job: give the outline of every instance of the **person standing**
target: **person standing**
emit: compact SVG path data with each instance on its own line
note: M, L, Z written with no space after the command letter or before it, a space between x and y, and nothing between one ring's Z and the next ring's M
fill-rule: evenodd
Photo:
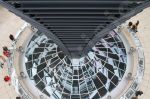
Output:
M16 99L20 99L22 98L18 96L17 98L16 96Z
M11 41L15 41L15 39L13 35L11 34L10 33L9 37Z
M132 25L131 29L135 32L137 32L137 26L136 25Z
M11 53L10 52L6 46L4 46L3 49L3 53L6 57L10 57Z
M137 20L137 22L135 24L135 29L137 33L138 30L139 20Z
M132 22L129 22L128 25L129 28L131 28L133 24Z
M135 96L139 96L140 94L140 97L143 93L143 91L139 91L141 90L137 91L136 90Z
M6 76L5 75L4 80L7 84L8 82L10 87L11 83L11 79L10 76Z
M137 28L139 24L139 20L138 19L136 23L135 24Z
M137 20L137 21L134 25L133 24L131 28L134 32L138 32L138 30L139 20Z
M5 76L4 79L5 82L8 82L12 79L8 76Z
M143 91L139 91L141 90L135 92L135 97L130 98L133 99L138 99L139 94L141 96L143 93Z

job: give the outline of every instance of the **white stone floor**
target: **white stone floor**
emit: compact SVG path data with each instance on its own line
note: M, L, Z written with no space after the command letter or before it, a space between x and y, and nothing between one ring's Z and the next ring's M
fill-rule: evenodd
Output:
M136 22L138 19L140 22L138 29L138 33L137 33L143 46L145 57L145 71L143 80L140 86L140 91L141 89L144 93L143 95L138 98L141 99L150 99L150 80L150 8L147 8L142 12L131 18L129 21ZM1 7L0 8L0 55L2 55L2 46L7 45L5 46L10 46L11 42L9 39L9 34L11 34L15 35L15 34L20 27L23 26L24 22L20 18L9 12L5 9ZM6 66L7 66L5 63L5 67L2 69L0 69L0 99L15 99L16 95L17 96L15 92L13 87L3 81L4 76L7 75L7 71Z
M15 17L17 16L13 14L7 11L7 10L2 7L0 7L0 55L2 55L2 48L3 46L7 46L10 47L11 41L9 39L9 35L11 34L15 35L17 31L18 31L21 26L23 26L24 22L25 21L22 21L19 17ZM15 91L14 90L13 86L9 86L9 84L4 82L3 78L4 78L5 75L8 75L7 71L6 67L7 69L7 65L6 63L3 69L0 68L0 99L16 99L16 95L17 96Z
M142 44L144 52L145 58L145 68L144 77L140 86L140 90L141 90L145 93L141 96L139 96L139 99L150 99L150 89L149 91L150 87L150 7L146 9L142 12L131 18L130 21L135 22L136 22L138 19L140 23L138 28L138 32L137 34Z

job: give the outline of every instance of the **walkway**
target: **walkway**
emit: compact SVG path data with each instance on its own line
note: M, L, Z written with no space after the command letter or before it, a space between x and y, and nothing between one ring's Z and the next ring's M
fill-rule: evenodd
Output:
M9 12L5 9L1 7L0 8L0 35L1 33L0 38L0 55L2 55L2 46L6 45L7 46L9 47L11 42L9 39L9 35L11 34L15 35L15 34L24 23L24 21L23 21L18 17L17 17L13 14ZM9 84L4 82L3 77L4 79L4 76L8 74L7 72L6 63L3 69L0 68L0 99L15 99L16 95L16 91L15 93L13 86L9 86Z
M144 77L142 83L140 87L140 91L141 90L145 93L140 97L138 98L141 99L150 99L150 89L149 91L150 87L150 8L148 8L146 9L142 12L130 19L129 21L136 22L138 19L140 22L138 29L138 33L137 34L142 44L145 56L145 70Z

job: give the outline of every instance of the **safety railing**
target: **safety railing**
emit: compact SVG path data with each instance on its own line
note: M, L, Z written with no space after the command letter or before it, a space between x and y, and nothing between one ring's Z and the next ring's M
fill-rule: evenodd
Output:
M16 52L18 53L17 51L19 50L17 45L19 38L20 40L20 34L21 36L23 31L24 33L24 31L28 26L29 28L29 24L25 23L25 25L18 31L16 37L15 35L16 41L12 43L12 48L10 48L10 49L12 53L11 57L9 57L7 63L8 61L8 70L9 74L12 78L12 83L14 86L16 90L16 92L18 92L23 99L33 99L32 94L30 91L23 87L23 86L19 79L20 73L21 72L16 70L18 70L18 66L14 66L15 64L14 62L18 62L19 60L18 58L18 61L17 61L14 59L18 56L16 56ZM137 36L135 32L129 29L128 30L128 34L129 32L136 46L136 48L138 55L138 62L136 76L134 78L132 83L125 93L122 95L120 99L129 99L134 96L135 92L138 90L139 86L140 82L141 83L144 73L144 54L141 43ZM128 28L126 27L124 26L124 28Z
M17 45L20 35L22 35L22 34L27 27L29 27L29 24L27 23L25 23L16 34L15 37L16 40L13 42L12 43L12 47L10 49L11 55L8 59L7 61L8 67L8 73L11 77L12 81L11 81L13 86L14 86L17 93L17 95L18 93L21 98L22 96L22 99L32 99L30 95L29 96L29 91L24 88L20 82L20 79L18 78L20 78L16 70L16 67L19 67L14 65L16 64L14 63L16 56L16 54L15 54L18 49L16 43ZM19 61L18 59L17 63Z
M140 41L136 33L137 32L135 32L131 29L127 28L127 26L123 26L121 27L127 29L128 32L132 38L132 39L135 44L138 56L138 63L137 67L136 76L133 77L133 79L132 83L125 93L124 93L120 99L130 99L134 96L136 91L139 89L139 85L141 82L144 75L144 70L145 60L144 53L141 42Z

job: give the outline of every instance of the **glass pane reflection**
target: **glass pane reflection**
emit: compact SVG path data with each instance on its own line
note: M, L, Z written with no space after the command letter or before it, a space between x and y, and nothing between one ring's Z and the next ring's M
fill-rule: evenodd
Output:
M111 32L99 41L96 44L92 49L87 55L87 56L74 60L73 59L69 59L51 39L47 38L44 34L39 32L35 35L32 38L28 45L26 52L26 59L27 61L25 63L28 74L31 80L34 81L36 87L40 90L45 94L54 98L55 99L98 99L102 97L114 89L122 78L126 70L126 66L127 58L126 51L123 43L118 34L113 31L111 31Z

